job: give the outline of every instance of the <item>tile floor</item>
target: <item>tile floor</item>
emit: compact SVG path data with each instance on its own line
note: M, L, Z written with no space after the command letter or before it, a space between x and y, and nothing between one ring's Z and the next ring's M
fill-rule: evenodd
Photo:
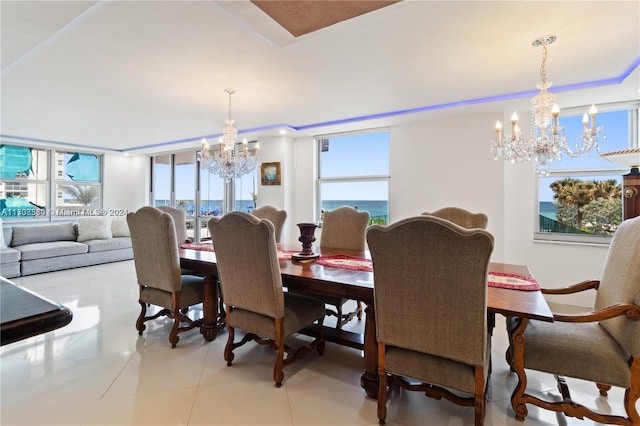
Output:
M250 344L238 350L233 367L227 367L222 355L227 333L207 344L196 331L183 333L177 348L171 350L167 339L169 323L162 320L150 325L142 337L138 337L134 324L139 311L134 266L132 260L110 264L13 279L17 283L71 308L75 314L72 323L62 329L2 347L0 351L0 423L5 426L14 425L377 425L376 402L366 397L358 383L363 365L360 351L328 343L323 357L312 354L285 369L285 380L281 389L274 388L271 376L274 353L266 347ZM423 397L421 393L395 391L389 403L387 425L473 425L473 409ZM517 379L509 371L503 357L506 344L503 319L499 317L493 340L493 370L486 419L486 425L522 425L514 417L509 398ZM608 400L599 397L594 384L576 382L572 388L574 398L589 402L602 410L623 413L621 401L622 389L613 389ZM579 420L531 407L524 425L594 425L590 420ZM530 377L530 386L547 395L556 388L552 376L534 373ZM352 322L349 327L362 327L362 323Z

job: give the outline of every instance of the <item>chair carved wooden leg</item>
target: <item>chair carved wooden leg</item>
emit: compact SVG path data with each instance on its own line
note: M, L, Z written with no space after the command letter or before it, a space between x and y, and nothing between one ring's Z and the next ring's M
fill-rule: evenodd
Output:
M381 344L382 345L378 345L378 371L379 381L377 411L379 422L379 424L385 424L386 417L387 411L386 407L387 393L387 375L385 369L385 346Z
M612 386L610 385L598 383L596 383L596 385L599 390L599 394L604 397L606 397L608 396L608 392L611 388Z
M180 322L180 313L179 309L173 310L173 314L174 320L171 331L169 335L169 339L172 348L175 348L179 340L179 335L178 337Z
M234 348L235 329L227 323L226 325L228 334L227 342L225 346L224 354L224 358L227 363L227 366L231 366L234 358L233 350ZM225 311L226 313L226 318L229 318L230 310L228 306Z
M276 362L274 366L273 377L276 387L281 387L284 376L283 370L284 364L285 345L284 338L284 322L283 318L279 318L275 320L275 343L277 350Z
M138 335L142 335L144 330L146 329L146 325L144 323L146 314L147 304L139 301L139 303L141 306L141 311L137 319L136 324L136 328L138 331Z
M475 415L474 422L475 426L480 426L484 425L485 414L486 410L487 394L486 390L487 390L489 382L488 380L485 381L484 366L475 366L475 392L474 399Z
M632 425L640 425L640 415L636 408L636 403L640 397L640 359L632 358L630 361L630 366L632 381L631 385L626 391L624 397L624 404L627 415L630 420Z

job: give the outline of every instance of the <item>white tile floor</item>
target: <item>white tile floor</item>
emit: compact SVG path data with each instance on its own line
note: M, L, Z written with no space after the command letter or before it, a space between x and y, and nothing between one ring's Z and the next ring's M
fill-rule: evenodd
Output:
M274 353L266 347L249 344L238 350L233 367L227 367L222 355L227 333L207 344L196 330L182 334L177 348L171 349L167 339L169 323L162 320L150 325L142 337L138 337L134 324L139 311L133 261L110 264L19 278L12 280L74 310L74 318L71 324L59 330L2 347L0 351L1 394L0 421L2 425L360 425L378 425L375 401L366 397L358 383L363 365L360 351L328 343L323 358L314 353L286 368L282 389L275 388L271 377ZM473 409L427 398L420 393L395 391L389 404L387 425L473 425ZM509 371L503 357L506 344L503 319L499 317L493 340L493 369L486 425L522 425L514 417L509 398L517 379ZM599 397L594 384L576 382L572 388L573 398L589 402L600 409L622 414L622 389L613 389L608 400ZM594 425L592 421L569 418L530 406L525 425ZM533 373L530 377L530 387L547 394L556 388L552 376ZM363 326L354 321L348 326L355 328Z

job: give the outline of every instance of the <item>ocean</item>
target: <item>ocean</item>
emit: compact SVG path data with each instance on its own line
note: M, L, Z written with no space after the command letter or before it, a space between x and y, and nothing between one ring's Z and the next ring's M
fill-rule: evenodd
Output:
M341 206L348 206L356 208L359 210L369 212L371 219L376 219L386 224L388 219L388 201L384 200L323 200L321 208L324 210L332 210Z
M325 210L332 210L341 206L350 206L363 211L368 211L373 222L374 219L378 223L387 223L388 217L388 201L384 200L323 200L321 208ZM200 215L204 216L219 215L222 211L222 200L203 200ZM236 200L235 210L247 211L250 212L253 207L253 200ZM183 201L187 215L192 216L195 212L195 204L192 199ZM169 200L156 200L155 205L157 206L169 204Z

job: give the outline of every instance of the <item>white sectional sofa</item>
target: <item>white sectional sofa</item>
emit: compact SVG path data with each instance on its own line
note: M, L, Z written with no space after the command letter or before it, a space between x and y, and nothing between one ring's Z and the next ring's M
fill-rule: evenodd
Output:
M132 259L133 253L125 216L113 218L109 217L97 217L79 218L77 222L72 222L2 226L3 237L6 247L0 245L0 275L6 278L21 276L118 261Z

